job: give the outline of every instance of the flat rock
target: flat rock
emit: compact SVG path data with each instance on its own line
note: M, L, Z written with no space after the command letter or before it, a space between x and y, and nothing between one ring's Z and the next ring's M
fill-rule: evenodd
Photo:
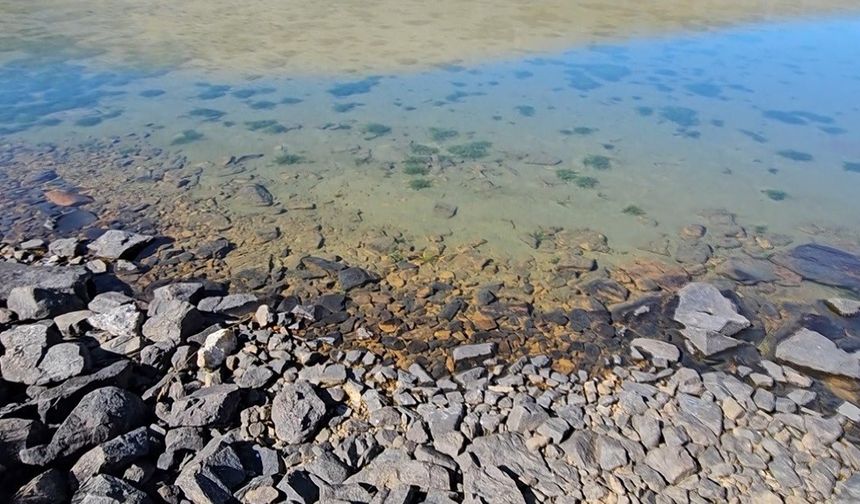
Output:
M803 328L776 345L775 355L777 359L805 368L829 374L846 376L852 378L860 378L860 357L838 348L834 342L817 332Z
M848 289L860 293L860 256L829 246L817 244L805 244L796 247L787 253L778 254L771 259L775 262L787 268L804 278L821 284Z
M86 347L80 344L71 342L65 342L50 346L38 366L40 375L36 385L43 385L65 381L70 378L81 374L89 367L89 353Z
M669 362L677 362L680 358L680 350L674 345L663 341L646 338L635 338L630 342L630 346L640 352L643 352L652 358L663 359Z
M683 446L673 445L675 446L663 446L650 450L645 457L645 463L650 467L658 472L668 483L673 485L688 476L695 473L697 467L695 462Z
M385 488L390 489L404 486L415 486L424 490L440 490L449 491L453 489L452 475L447 468L425 461L412 460L403 449L389 448L376 457L360 471L346 480L346 484L359 483L372 485L378 488Z
M167 341L179 342L200 330L204 324L203 317L196 307L186 301L176 299L160 302L156 311L143 325L141 329L142 335L154 342Z
M678 292L679 302L674 314L674 320L681 323L686 327L680 331L695 348L706 356L720 352L738 345L739 341L730 337L738 332L750 326L750 321L738 313L734 304L722 295L718 289L711 284L695 282L687 285Z
M143 313L139 311L134 304L126 304L117 307L105 313L99 313L88 318L87 321L93 328L104 331L114 336L130 336L137 335L143 318Z
M87 246L96 256L108 259L129 259L138 251L151 241L153 240L153 236L119 230L108 230Z
M57 294L62 294L76 297L80 300L87 300L87 289L86 284L91 274L84 268L79 266L30 266L17 263L5 262L0 262L0 300L6 300L13 288L20 287L28 287L40 289Z
M357 267L350 267L345 269L338 271L337 275L341 288L346 291L356 288L361 287L378 280L375 277L365 270Z
M860 301L841 298L830 298L825 300L825 304L835 313L844 317L852 317L860 314Z
M271 417L275 427L275 432L278 438L288 444L296 444L304 442L317 431L326 413L326 407L324 402L317 394L313 387L307 381L298 381L291 384L286 384L276 396L272 404Z
M778 279L774 264L768 261L764 260L749 258L730 258L717 268L717 272L740 283L747 285L752 285L765 282L772 282Z
M146 493L138 489L126 480L106 474L100 474L86 482L74 495L71 500L71 504L152 504Z
M496 348L494 343L479 343L481 344L463 345L459 346L453 349L452 353L452 357L455 363L478 359L484 359L490 357L494 354Z
M157 445L152 432L147 427L141 427L110 440L95 447L83 454L71 468L70 475L77 486L103 471L116 473L124 469L133 462L149 454Z
M17 491L11 500L11 504L46 504L64 502L68 501L69 495L68 483L66 475L63 471L54 468L46 471L36 476Z
M203 299L198 303L197 307L200 311L220 314L232 316L242 316L251 314L255 312L259 306L260 302L255 295L248 293L240 293L224 296L208 297Z

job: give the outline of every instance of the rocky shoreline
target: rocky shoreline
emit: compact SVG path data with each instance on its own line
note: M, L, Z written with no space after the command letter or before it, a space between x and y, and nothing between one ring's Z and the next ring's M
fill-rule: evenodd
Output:
M335 260L304 257L305 273L328 279L328 291L313 298L233 292L209 280L167 279L141 286L136 275L159 241L156 237L111 229L85 243L75 238L25 242L3 249L0 265L0 376L0 439L3 502L191 502L195 503L352 502L396 503L419 502L856 502L860 497L859 407L834 397L824 383L834 379L855 384L860 375L860 357L810 327L797 328L776 344L769 360L745 340L753 324L730 293L709 283L690 282L675 294L654 294L613 307L542 315L576 333L618 333L611 351L580 362L534 352L515 357L489 326L465 342L446 342L434 350L447 356L444 360L420 358L439 341L412 343L410 360L386 351L385 314L362 312L368 301L381 295L379 274ZM847 321L860 311L857 301L831 298L827 306ZM435 317L456 325L466 303L448 302ZM757 354L744 366L744 352ZM720 357L743 348L733 359ZM489 291L483 305L495 304Z

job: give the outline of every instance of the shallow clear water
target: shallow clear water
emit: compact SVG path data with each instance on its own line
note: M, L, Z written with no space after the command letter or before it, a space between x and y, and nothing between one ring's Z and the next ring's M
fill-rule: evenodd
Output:
M163 57L143 35L111 48L112 32L88 32L76 43L65 19L55 40L45 35L45 10L17 7L14 15L28 23L0 43L0 138L5 142L83 144L93 138L118 137L118 146L141 142L185 156L185 165L202 167L199 181L189 189L196 201L215 202L233 215L269 212L249 205L238 190L249 181L263 185L284 208L316 205L320 219L338 230L343 243L381 228L410 238L445 234L449 243L464 244L486 239L489 255L517 258L533 255L534 240L554 228L591 228L605 234L619 255L635 252L693 222L710 209L728 209L748 228L802 238L811 225L857 243L860 172L860 15L781 18L732 26L708 26L706 13L669 23L673 16L652 13L631 38L622 38L623 22L601 32L601 23L621 15L611 10L574 37L546 28L551 44L531 36L519 47L516 36L490 56L481 51L467 52L462 63L446 63L457 48L446 48L420 64L392 55L396 64L372 65L376 55L302 69L302 57L265 64L280 49L273 41L242 66L241 51L199 54L200 46L177 47L173 59ZM241 171L221 161L227 156L264 155L243 161ZM97 181L76 181L97 192ZM116 176L107 168L94 176Z

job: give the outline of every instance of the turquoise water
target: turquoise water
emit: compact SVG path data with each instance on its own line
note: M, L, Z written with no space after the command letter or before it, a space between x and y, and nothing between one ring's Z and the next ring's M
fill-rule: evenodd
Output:
M573 47L569 50L476 64L451 64L393 74L304 75L297 73L198 70L184 65L132 68L111 65L82 50L38 47L7 40L0 46L0 142L77 146L98 138L116 137L117 148L145 144L182 156L184 167L199 167L200 177L186 190L198 201L214 201L231 217L274 212L247 204L238 190L250 180L267 188L277 206L315 205L319 220L336 230L343 244L380 229L406 237L444 235L454 244L486 240L491 254L517 258L536 253L529 238L559 229L589 228L604 233L618 254L633 253L655 239L675 239L680 227L700 221L710 209L728 209L747 229L804 239L812 228L857 243L860 176L860 17L747 25L723 30ZM242 161L242 171L224 167L225 157L262 154ZM441 203L457 209L454 217L433 210ZM75 181L97 194L98 183ZM146 185L129 186L129 199ZM100 176L119 176L112 167Z

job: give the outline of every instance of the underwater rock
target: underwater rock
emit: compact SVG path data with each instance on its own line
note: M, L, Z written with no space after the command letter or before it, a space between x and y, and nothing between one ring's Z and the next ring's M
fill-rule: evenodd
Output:
M837 347L835 343L822 334L803 328L778 344L775 353L776 358L802 367L819 371L829 374L846 376L852 378L860 378L860 357L851 354Z
M741 344L731 336L750 326L750 321L738 313L733 303L722 295L718 289L711 284L695 282L687 285L679 291L679 303L674 314L674 320L681 323L685 326L680 332L688 339L689 343L705 355L709 356Z
M796 247L787 253L778 254L771 259L776 263L789 269L807 280L830 286L844 288L860 293L860 256L835 248L818 244L805 244Z

